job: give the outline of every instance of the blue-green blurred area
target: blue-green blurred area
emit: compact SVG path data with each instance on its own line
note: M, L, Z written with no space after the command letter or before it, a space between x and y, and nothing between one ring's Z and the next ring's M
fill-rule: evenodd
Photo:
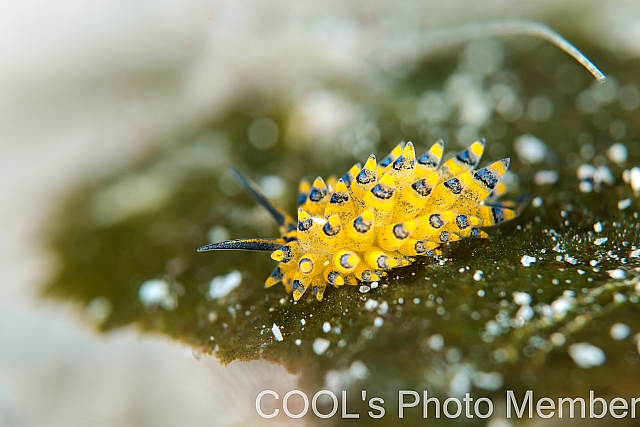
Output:
M505 388L551 396L587 396L590 389L603 396L639 396L639 296L640 78L634 33L640 14L633 3L538 3L534 6L455 2L442 6L415 2L396 4L255 2L148 3L125 10L110 4L90 6L68 2L42 9L32 23L27 6L8 10L23 25L6 25L4 38L23 42L2 45L9 59L0 72L2 127L3 266L7 276L1 286L0 425L192 425L265 424L255 411L255 396L264 389L291 390L365 390L393 402L399 389L426 390L443 398L469 393L502 401ZM277 226L243 192L228 169L234 165L291 214L295 213L298 180L339 175L374 152L380 159L400 141L413 141L419 153L443 137L447 158L481 136L488 140L483 163L510 156L511 197L526 193L531 203L519 218L490 232L490 239L452 243L441 258L423 260L393 272L376 286L329 289L323 303L304 298L296 304L281 285L265 290L262 284L275 265L266 252L195 253L198 246L231 238L278 236ZM610 78L599 85L586 70L551 44L526 37L480 39L440 49L448 40L429 40L428 29L503 17L541 18L577 44ZM272 422L317 424L312 416L295 421L281 415ZM460 425L486 425L486 420L459 420ZM201 360L184 359L177 344ZM234 360L263 362L217 366ZM491 423L517 424L495 417ZM420 413L406 412L414 422Z

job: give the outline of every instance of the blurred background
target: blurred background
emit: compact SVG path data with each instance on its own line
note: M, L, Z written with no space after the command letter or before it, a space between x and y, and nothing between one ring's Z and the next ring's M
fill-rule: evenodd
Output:
M211 357L195 358L191 349L161 337L143 336L132 327L105 336L96 334L83 321L83 314L77 307L38 299L38 289L57 269L56 258L41 245L41 233L60 200L78 184L94 181L138 158L171 135L225 113L236 98L249 89L271 94L314 79L375 80L378 73L402 72L402 67L435 52L444 40L424 40L426 30L488 20L527 19L548 23L567 38L579 38L624 58L640 56L640 5L635 1L461 1L295 1L287 0L185 1L95 2L30 0L0 3L0 252L0 426L106 426L249 425L266 423L255 415L253 396L263 389L288 390L294 388L297 380L278 366L263 362L235 363L223 368Z

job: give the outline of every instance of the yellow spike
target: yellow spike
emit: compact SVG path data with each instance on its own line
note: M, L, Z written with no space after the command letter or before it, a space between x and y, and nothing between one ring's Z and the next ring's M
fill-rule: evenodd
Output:
M319 234L323 249L327 252L332 253L345 245L346 241L344 228L341 226L341 222L337 214L330 215Z
M312 291L314 295L318 301L322 301L323 299L327 284L321 276L317 276L315 277L314 277L311 284L312 290Z
M442 158L444 150L444 143L442 139L441 139L432 145L430 149L419 158L417 159L416 166L416 178L422 178L426 177L429 173L434 172L438 167Z
M358 285L358 281L354 275L352 274L351 274L344 277L345 285L354 286Z
M304 274L297 273L294 278L292 285L293 291L293 297L295 301L299 300L308 288L311 283L311 277L303 275Z
M324 269L323 274L324 280L335 287L341 286L345 284L345 279L340 272L334 269L331 264Z
M498 183L492 192L489 197L494 198L498 198L502 196L508 192L509 191L509 187L506 183L502 182L498 182Z
M375 219L373 207L370 207L365 210L356 218L348 223L346 239L346 246L352 249L352 250L361 252L369 248L373 242L375 236L374 229L374 221Z
M462 237L467 237L471 232L472 228L480 224L481 219L465 214L459 214L451 221L444 226L442 230L450 231Z
M389 154L381 160L378 166L378 176L382 175L391 165L403 152L403 147L404 143L400 142L399 144L395 146Z
M459 212L464 212L476 206L491 194L499 180L506 171L509 164L509 159L503 159L476 171L470 171L460 175L457 179L461 182L462 190L455 201L450 208Z
M414 231L412 237L419 240L422 240L438 233L443 226L454 219L456 215L453 211L447 211L428 215L423 215L414 219L420 222Z
M478 206L467 211L467 214L480 218L480 223L477 225L484 227L496 225L514 218L518 215L517 211L508 208L489 206Z
M303 249L310 250L317 246L319 243L319 237L320 225L302 208L298 208L298 222L297 229L293 231L296 232L299 244Z
M364 201L366 206L373 206L375 211L375 221L377 225L381 226L389 223L393 215L394 203L394 193L395 189L393 176L388 174L384 174L373 188L365 194Z
M271 257L272 259L281 263L285 265L296 265L299 258L302 254L302 248L300 248L297 241L293 241L288 243L284 246L276 251L272 252Z
M408 221L387 226L380 228L377 234L377 244L383 249L389 251L395 251L403 244L405 240L409 238L421 221L413 219Z
M354 203L356 211L355 213L359 214L365 207L364 197L367 192L376 185L378 175L375 155L371 154L369 157L364 166L356 176L351 185L351 191L352 199Z
M420 255L425 256L430 254L428 253L440 245L437 243L424 240L417 240L412 238L408 238L398 249L400 253L406 256L413 256Z
M336 251L332 259L332 265L334 269L344 275L348 274L353 272L360 263L360 259L355 252L347 249L343 249Z
M438 181L438 176L437 172L431 172L424 178L417 180L412 184L406 186L396 193L396 203L393 216L391 220L392 223L399 222L415 217L421 211Z
M355 215L355 210L353 202L350 198L348 189L341 177L337 182L335 189L326 206L324 212L325 217L328 217L333 214L338 214L343 224L347 223L353 219Z
M432 242L443 243L448 243L458 241L460 240L460 236L452 232L444 230L430 236L425 239Z
M311 187L310 183L305 179L304 178L299 182L298 191L299 194L298 199L298 206L302 206L307 200Z
M268 288L273 286L283 280L284 276L284 273L281 267L278 265L267 279L265 282L265 287Z
M452 158L446 161L438 170L440 177L439 182L441 183L470 170L473 170L478 164L483 153L485 144L484 140L480 140L475 142L468 148L460 152Z
M414 181L415 171L415 162L416 164L414 147L412 142L408 142L401 154L391 165L387 170L386 173L391 174L394 178L396 189L398 191Z
M403 265L403 259L393 256L387 253L380 248L373 245L371 248L364 252L364 261L371 269L376 270L380 269L385 270L391 269Z
M361 170L361 164L357 163L348 170L348 172L343 175L342 178L348 188L350 188L352 182Z
M362 262L358 264L358 265L354 271L353 274L356 278L362 281L369 282L378 281L382 277L380 270L371 269L366 263Z
M336 177L332 175L327 178L326 183L329 193L332 193L337 183L337 177Z
M430 212L440 212L450 208L457 200L470 182L470 178L468 179L468 175L462 175L462 176L452 178L445 182L438 184L432 191L428 202L424 207L420 214L426 214Z
M474 237L481 238L485 238L485 239L489 237L487 233L481 230L478 230L478 234Z
M321 216L324 210L324 208L329 199L329 191L324 181L321 177L317 177L312 186L308 197L306 202L302 207L312 216Z
M289 275L291 276L285 276L283 279L283 284L287 293L291 293L293 288L293 275Z
M328 258L325 254L317 252L308 252L301 257L298 262L298 271L303 274L307 275L312 276L316 275L323 271L325 267L325 263Z

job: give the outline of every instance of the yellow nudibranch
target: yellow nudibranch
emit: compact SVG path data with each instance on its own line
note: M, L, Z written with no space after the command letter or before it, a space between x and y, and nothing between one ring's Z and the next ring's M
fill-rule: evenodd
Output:
M340 286L380 280L391 269L412 264L418 256L440 255L442 246L469 237L488 238L487 233L478 229L498 224L516 217L522 204L511 201L501 202L496 199L506 192L506 185L500 182L509 165L508 157L476 170L484 150L485 140L477 141L439 166L445 145L440 139L422 157L416 157L413 143L399 144L379 163L372 153L363 167L356 163L342 178L329 177L326 182L319 176L311 185L304 179L299 184L298 216L296 221L264 195L256 184L233 168L233 173L254 200L266 209L279 225L281 237L276 239L239 239L202 246L197 251L234 249L272 251L271 258L279 263L266 282L266 288L282 282L297 302L309 287L318 301L322 301L327 285Z

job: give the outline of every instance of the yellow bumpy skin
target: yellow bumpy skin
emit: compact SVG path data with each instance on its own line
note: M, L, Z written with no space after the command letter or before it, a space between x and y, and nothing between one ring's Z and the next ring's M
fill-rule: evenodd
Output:
M270 213L279 225L281 237L272 239L240 239L203 246L198 251L230 249L272 251L271 258L279 263L264 284L269 287L282 282L297 302L308 290L321 302L328 284L336 287L380 280L391 269L409 265L419 256L439 255L443 246L451 242L473 237L486 238L488 234L478 228L496 225L516 217L523 205L522 201L499 202L495 199L506 191L500 181L509 166L509 159L500 160L477 170L486 143L481 139L440 165L444 150L444 142L438 141L421 156L416 156L413 143L399 144L378 164L373 153L362 167L357 163L340 178L330 177L326 181L319 177L311 184L304 179L299 186L297 221L268 199L254 183L237 171L233 172L247 192Z

